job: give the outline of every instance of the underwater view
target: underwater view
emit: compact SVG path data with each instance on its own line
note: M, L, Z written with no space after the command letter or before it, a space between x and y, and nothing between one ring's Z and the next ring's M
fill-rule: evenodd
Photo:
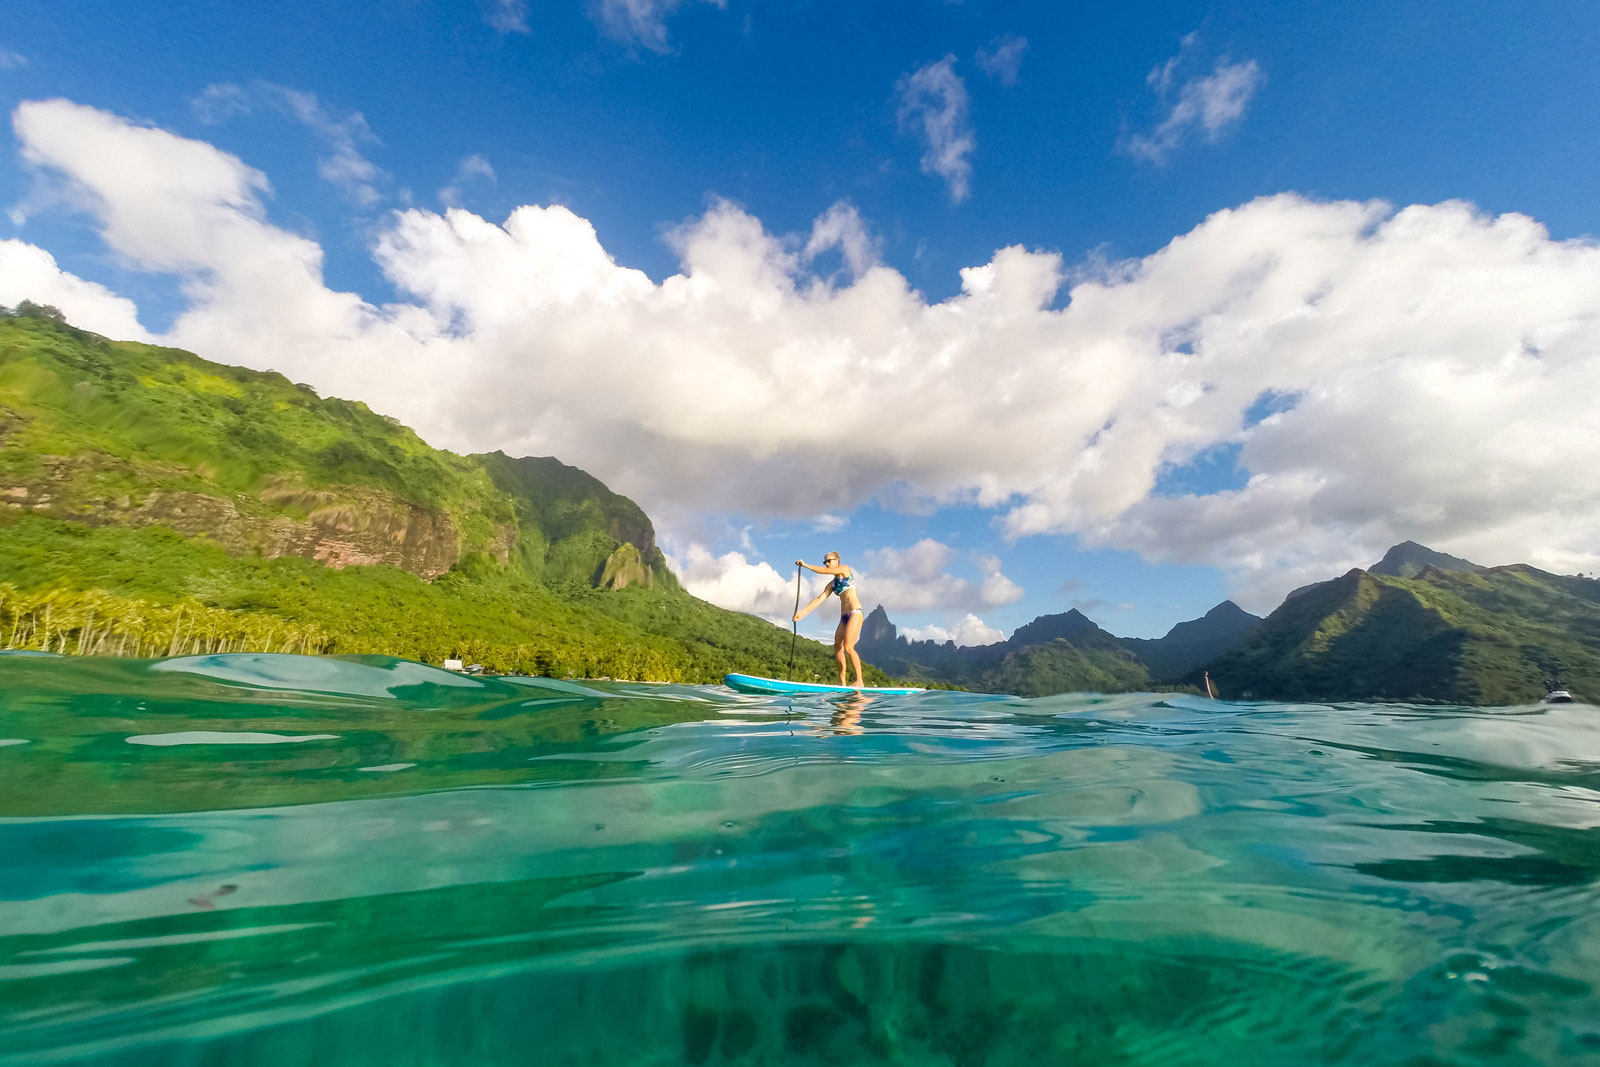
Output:
M846 698L745 696L720 687L465 677L405 660L234 654L154 660L0 656L0 1065L567 1064L1600 1064L1600 714L1586 705L1499 708L1225 703L1171 693L1026 699L953 692Z

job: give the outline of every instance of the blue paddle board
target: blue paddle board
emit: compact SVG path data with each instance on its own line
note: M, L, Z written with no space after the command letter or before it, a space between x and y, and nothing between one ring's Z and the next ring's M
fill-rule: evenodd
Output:
M746 693L771 694L842 694L857 693L888 695L901 695L925 692L919 688L858 688L836 685L787 681L769 678L730 673L725 676L724 684L730 688Z

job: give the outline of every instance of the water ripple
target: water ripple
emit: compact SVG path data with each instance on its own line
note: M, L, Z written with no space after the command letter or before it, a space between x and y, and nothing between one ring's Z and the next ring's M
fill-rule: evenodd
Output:
M1233 705L1178 695L1066 696L1035 700L941 692L883 699L761 698L712 688L469 678L375 657L206 656L156 662L12 657L0 662L0 722L31 743L0 747L0 1064L528 1063L640 1063L1151 1064L1590 1063L1600 1050L1600 720L1589 707L1490 709L1371 705Z

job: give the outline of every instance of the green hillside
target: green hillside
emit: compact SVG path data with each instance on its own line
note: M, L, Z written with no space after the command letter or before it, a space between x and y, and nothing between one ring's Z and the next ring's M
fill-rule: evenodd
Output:
M1150 671L1125 641L1102 629L1076 610L1040 617L1017 629L1010 639L990 645L959 647L949 642L911 641L900 635L880 604L868 615L859 647L863 655L895 675L924 684L958 685L973 690L1043 696L1067 692L1119 692L1148 690L1155 687Z
M911 641L900 635L881 605L868 614L859 646L863 655L894 674L926 683L956 684L968 688L1038 697L1065 692L1117 692L1199 688L1180 679L1240 642L1262 621L1226 600L1201 618L1177 624L1164 637L1156 639L1120 638L1106 631L1076 609L1038 617L1017 629L1009 639L989 645L957 647L953 642Z
M1209 665L1212 678L1226 697L1345 700L1388 699L1498 705L1532 702L1543 697L1547 681L1559 680L1579 695L1593 699L1600 691L1600 580L1553 575L1522 564L1508 567L1443 570L1427 566L1409 578L1354 570L1339 578L1301 589L1268 617L1246 642Z
M463 456L430 448L408 428L355 402L326 398L279 375L216 364L182 351L101 338L32 310L0 317L0 646L151 655L229 649L391 654L433 661L458 656L493 669L653 680L710 681L731 670L779 674L790 659L790 635L760 619L716 608L686 594L668 570L643 511L587 474L550 458ZM823 679L836 672L829 650L803 640L795 676Z

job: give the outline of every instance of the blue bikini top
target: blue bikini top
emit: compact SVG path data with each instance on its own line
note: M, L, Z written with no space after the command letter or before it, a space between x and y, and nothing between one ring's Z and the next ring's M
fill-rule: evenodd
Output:
M831 591L837 595L841 595L844 591L853 587L855 583L853 575L836 575L831 586Z

